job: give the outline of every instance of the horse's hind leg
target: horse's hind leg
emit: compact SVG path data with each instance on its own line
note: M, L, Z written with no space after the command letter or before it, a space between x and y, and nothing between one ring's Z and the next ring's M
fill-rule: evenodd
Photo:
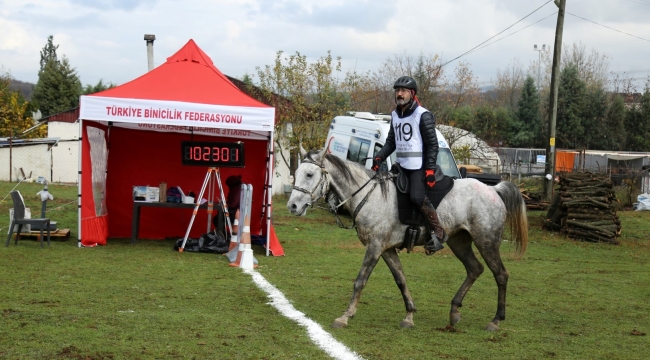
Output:
M390 270L398 287L402 294L406 309L406 318L400 322L400 327L405 328L410 328L414 326L413 318L413 314L416 310L410 293L407 287L404 272L396 250L393 248L385 251L382 255L383 258Z
M472 244L472 239L468 232L464 232L456 235L448 242L449 247L458 259L462 262L466 269L467 276L452 300L450 312L450 325L454 325L460 320L461 316L459 309L465 296L471 287L484 270L483 266L474 254L471 244Z
M492 241L485 246L476 245L481 255L493 274L498 287L498 302L496 315L492 321L487 324L486 330L491 331L495 331L499 329L499 322L505 320L506 295L507 285L509 274L505 268L501 259L499 249L501 235L492 239Z
M375 247L368 245L360 271L354 283L352 296L348 307L342 316L336 319L330 326L334 328L342 328L347 326L348 319L354 316L356 312L359 299L362 291L366 284L368 279L379 259L381 253L381 249L375 249Z

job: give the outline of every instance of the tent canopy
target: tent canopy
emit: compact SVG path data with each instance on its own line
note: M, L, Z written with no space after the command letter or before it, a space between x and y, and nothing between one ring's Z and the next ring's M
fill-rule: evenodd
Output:
M157 186L161 182L166 182L168 187L179 186L186 192L193 190L198 194L206 174L207 167L181 165L181 141L233 141L232 137L243 139L245 146L245 168L222 168L221 175L223 186L228 175L242 175L243 182L254 186L251 233L263 232L268 234L270 222L264 218L265 226L261 220L264 203L271 204L270 191L264 199L264 189L272 183L272 142L275 110L243 93L214 66L211 59L191 40L163 64L138 78L122 85L92 95L80 96L80 115L82 130L80 190L81 200L79 241L83 244L105 244L108 237L130 237L132 214L132 186ZM192 213L191 209L175 210L147 208L141 215L140 238L159 239L184 235ZM207 221L204 211L199 211L190 235L196 237L205 232Z
M214 66L211 59L194 43L191 39L187 44L160 66L138 78L122 85L92 95L80 96L80 118L105 121L150 125L154 124L167 125L156 128L164 131L177 127L221 128L243 131L272 131L274 122L274 109L250 97L241 91ZM181 128L177 131L185 131Z

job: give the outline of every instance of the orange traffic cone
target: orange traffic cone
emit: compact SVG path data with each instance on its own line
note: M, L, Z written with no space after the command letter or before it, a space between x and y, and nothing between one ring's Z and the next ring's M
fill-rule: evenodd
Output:
M253 253L251 246L250 227L250 217L246 215L244 222L244 226L242 230L242 238L240 242L237 257L234 262L230 263L229 266L236 267L240 267L246 269L250 269L257 268L257 265L254 260Z
M232 233L230 242L229 247L229 252L236 248L238 243L238 236L239 214L240 214L239 210L237 210L235 216L232 227Z

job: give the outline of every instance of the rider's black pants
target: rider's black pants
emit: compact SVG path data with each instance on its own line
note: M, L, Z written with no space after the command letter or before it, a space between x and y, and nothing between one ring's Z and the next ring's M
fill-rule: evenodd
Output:
M424 169L413 170L405 169L401 169L409 176L410 184L410 199L414 205L420 208L426 196L425 173Z

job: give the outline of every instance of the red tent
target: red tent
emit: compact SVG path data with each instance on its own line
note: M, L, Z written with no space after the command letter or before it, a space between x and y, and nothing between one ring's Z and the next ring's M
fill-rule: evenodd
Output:
M271 234L270 223L271 192L270 187L272 182L274 109L244 94L213 65L212 60L191 40L160 66L138 78L120 86L80 98L81 146L79 185L80 212L79 245L105 244L108 237L121 238L131 237L133 198L133 186L156 186L165 181L168 187L179 186L187 193L192 190L198 195L206 176L207 166L182 166L181 141L211 142L244 142L244 168L219 167L224 188L226 178L231 175L242 175L243 183L253 184L253 205L251 221L251 234ZM141 215L139 237L154 239L184 236L193 209L173 209L145 208ZM207 217L199 209L190 236L197 237L204 233L207 226Z

